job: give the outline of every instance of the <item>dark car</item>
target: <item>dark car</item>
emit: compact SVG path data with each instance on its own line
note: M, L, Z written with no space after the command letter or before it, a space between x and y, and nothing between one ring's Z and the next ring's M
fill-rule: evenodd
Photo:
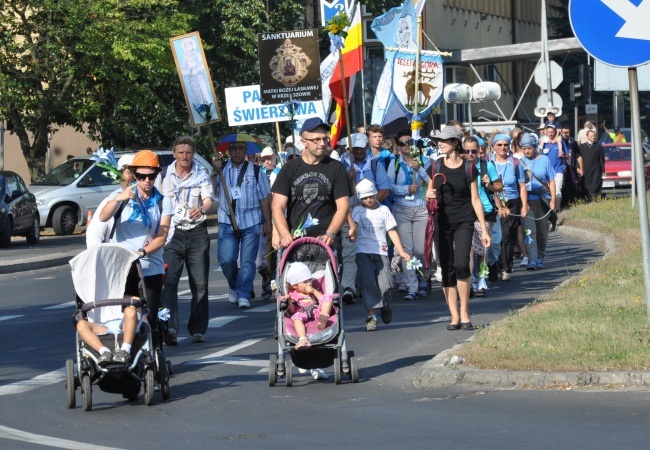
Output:
M16 173L9 171L0 171L0 247L8 247L11 243L11 236L25 236L29 244L37 244L40 239L40 220L35 196L29 192L22 178Z

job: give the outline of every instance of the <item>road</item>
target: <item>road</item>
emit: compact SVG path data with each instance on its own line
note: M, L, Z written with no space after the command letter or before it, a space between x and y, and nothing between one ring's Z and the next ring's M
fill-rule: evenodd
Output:
M373 333L365 332L363 310L359 303L345 309L348 350L354 350L359 359L361 382L334 385L331 367L328 381L316 381L294 372L294 387L287 388L282 381L272 389L267 383L269 355L278 349L273 336L273 305L255 298L251 310L240 310L227 302L225 281L221 272L211 272L211 323L206 344L192 344L186 330L181 330L179 346L165 349L177 372L171 380L172 400L163 403L158 393L153 407L144 406L142 398L129 404L119 396L93 390L93 412L66 409L63 370L65 360L74 356L74 330L71 323L73 290L68 267L61 267L0 275L0 405L0 447L13 449L50 448L193 448L302 448L318 446L345 448L435 448L453 446L474 448L641 448L646 446L649 392L584 391L481 391L463 388L425 390L414 387L413 380L421 364L444 350L473 336L471 331L446 332L449 315L438 285L428 297L405 303L395 291L394 322ZM487 326L601 257L602 253L593 242L579 242L555 232L551 238L547 268L534 273L518 270L511 282L494 283L485 299L472 299L472 321ZM181 324L186 322L189 310L187 279L181 282ZM77 405L82 403L77 390Z

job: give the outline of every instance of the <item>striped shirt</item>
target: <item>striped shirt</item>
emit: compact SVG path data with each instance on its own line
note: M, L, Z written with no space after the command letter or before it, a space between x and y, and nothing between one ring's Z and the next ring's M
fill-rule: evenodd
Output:
M256 182L255 177L254 164L249 162L240 187L237 188L237 182L240 175L240 171L244 167L244 163L237 169L230 160L223 169L223 175L232 202L234 193L239 189L241 196L236 200L235 215L235 219L239 228L244 229L262 223L263 219L260 202L268 197L271 191L267 177L261 169ZM218 219L219 223L231 224L228 206L223 189L223 184L217 175L216 180L215 193L219 200Z
M203 206L203 200L211 198L212 192L212 185L208 171L194 160L190 172L181 178L176 171L176 163L172 163L167 169L167 173L161 183L160 190L163 195L171 200L174 210L173 222L176 228L186 230L194 228L206 219L205 215L198 219L190 219L188 211L194 208ZM205 180L200 183L192 183L192 180L200 179ZM205 175L202 177L198 176L201 174Z

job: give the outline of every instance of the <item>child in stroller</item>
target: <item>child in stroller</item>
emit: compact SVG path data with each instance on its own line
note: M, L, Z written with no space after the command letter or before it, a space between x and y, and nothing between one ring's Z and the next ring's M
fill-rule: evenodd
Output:
M332 303L332 295L323 293L313 286L312 281L312 274L308 266L301 262L293 262L288 268L286 277L288 294L285 298L289 300L288 310L294 323L294 327L299 338L299 340L295 347L295 350L304 350L310 348L312 345L308 338L305 324L318 318L318 330L324 330L333 308Z

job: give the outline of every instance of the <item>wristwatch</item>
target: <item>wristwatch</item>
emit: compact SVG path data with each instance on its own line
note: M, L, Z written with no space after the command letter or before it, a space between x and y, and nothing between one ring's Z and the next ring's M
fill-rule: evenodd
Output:
M206 211L202 208L201 207L200 212L204 215L206 215Z
M141 248L137 251L141 253L142 253L142 258L146 257L147 253L145 249L143 248Z
M330 231L326 231L326 234L330 236L333 240L334 238L335 240L336 236L333 232Z

